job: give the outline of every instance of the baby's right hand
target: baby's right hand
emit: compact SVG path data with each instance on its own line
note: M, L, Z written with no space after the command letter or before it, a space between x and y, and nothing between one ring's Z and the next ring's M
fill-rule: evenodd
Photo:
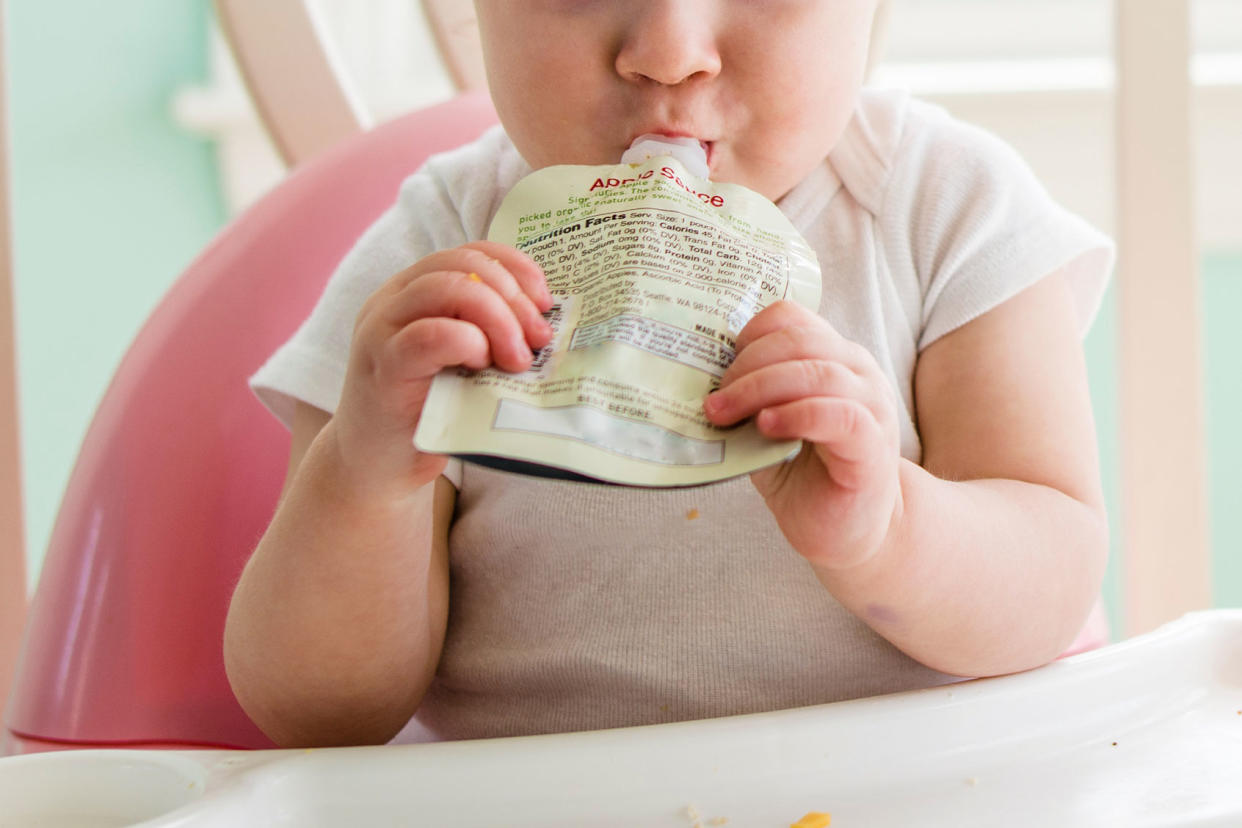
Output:
M475 242L429 255L388 281L368 299L357 317L341 401L331 423L341 460L354 486L400 492L413 490L433 481L444 469L446 457L418 452L411 440L433 377L445 367L462 366L476 371L493 365L512 373L529 369L533 350L545 346L551 337L551 328L542 316L553 304L541 268L515 248L491 242Z

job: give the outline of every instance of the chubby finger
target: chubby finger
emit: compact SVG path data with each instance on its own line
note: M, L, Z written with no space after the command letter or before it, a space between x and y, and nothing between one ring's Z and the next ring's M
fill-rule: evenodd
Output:
M494 290L509 306L528 338L545 340L551 332L542 313L551 307L552 301L541 270L529 257L513 248L493 242L475 242L456 248L437 252L423 259L412 276L419 278L438 271L459 272L472 281L481 282Z
M704 410L709 419L718 426L728 426L756 414L764 409L812 397L838 397L857 401L869 409L875 401L871 399L871 390L861 377L841 362L824 359L792 359L777 362L739 375L733 381L708 395L704 402Z
M496 290L513 309L528 338L539 338L551 333L543 314L552 307L553 299L547 287L543 272L533 260L515 248L494 242L476 242L463 246L462 251L467 256L482 256L475 267L467 270L468 277L476 277Z
M554 302L547 285L545 276L538 264L525 253L509 245L487 241L479 241L464 245L465 248L478 250L486 256L499 263L513 278L522 291L542 313L548 311Z
M551 335L550 327L540 318L541 328L530 333L520 321L512 305L478 275L456 271L442 271L424 274L393 299L385 311L390 328L400 330L417 320L430 317L443 317L466 321L477 327L486 338L493 362L502 369L514 372L527 370L532 358L532 348L539 348L546 344Z
M750 342L747 346L741 349L721 378L720 387L725 389L738 379L751 373L786 361L815 359L830 360L838 357L833 346L844 340L826 335L822 326L791 325L778 328L763 336Z
M884 452L886 445L883 430L868 408L855 400L830 397L812 397L764 409L756 418L756 424L761 434L773 440L792 440L797 439L816 444L828 450L833 457L846 462L860 463L873 459Z
M738 334L736 348L739 353L756 341L783 328L790 327L824 328L826 336L841 337L824 318L812 311L792 301L782 300L771 304L752 317Z
M445 368L457 366L478 370L488 367L493 362L490 342L478 326L464 320L441 317L429 317L413 321L390 339L384 357L392 362L386 366L386 371L398 381L413 381L430 378Z

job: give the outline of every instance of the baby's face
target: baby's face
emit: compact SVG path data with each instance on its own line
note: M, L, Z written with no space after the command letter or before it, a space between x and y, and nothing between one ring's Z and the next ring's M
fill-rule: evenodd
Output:
M876 0L476 0L491 92L503 124L522 155L536 168L563 163L614 164L635 137L646 132L693 136L707 143L712 180L740 183L775 200L786 193L829 153L850 119L862 81Z

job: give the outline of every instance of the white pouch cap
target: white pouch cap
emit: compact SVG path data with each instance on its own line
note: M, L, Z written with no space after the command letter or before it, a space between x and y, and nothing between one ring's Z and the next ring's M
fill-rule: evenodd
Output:
M706 151L699 140L691 137L674 137L656 134L645 134L637 137L621 157L621 163L636 164L660 156L671 156L682 164L690 174L707 180L709 171Z

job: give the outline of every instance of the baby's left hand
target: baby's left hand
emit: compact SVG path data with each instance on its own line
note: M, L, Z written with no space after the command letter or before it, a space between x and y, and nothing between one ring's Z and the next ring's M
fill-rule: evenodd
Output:
M781 301L758 313L739 334L736 359L723 376L720 388L707 397L704 408L709 421L724 427L754 415L760 433L775 440L803 439L803 450L790 461L752 473L752 479L792 546L818 568L835 569L861 564L879 551L901 514L902 500L899 477L900 441L894 392L872 355L862 346L845 339L824 318L792 302Z

